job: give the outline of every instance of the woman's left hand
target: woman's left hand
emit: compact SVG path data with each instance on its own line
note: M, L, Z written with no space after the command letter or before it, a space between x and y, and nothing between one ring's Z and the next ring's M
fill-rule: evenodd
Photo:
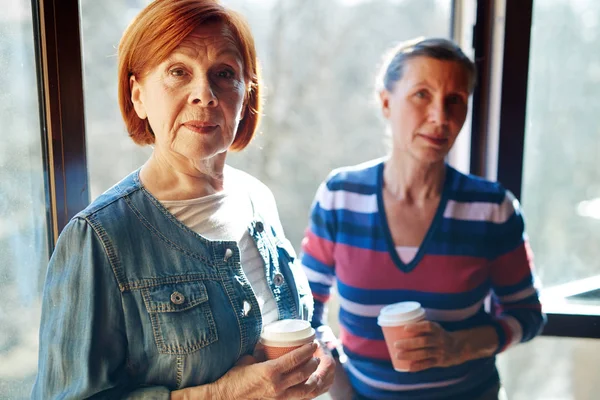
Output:
M312 398L316 397L325 393L329 390L332 385L334 381L336 366L335 361L331 355L324 354L319 347L316 353L320 359L320 363L316 370L309 379L317 379L317 386L315 390L311 393Z
M401 360L410 361L410 367L409 372L416 372L435 367L446 367L459 364L465 361L464 352L462 349L461 341L451 332L445 331L438 323L430 321L423 321L407 325L404 328L412 337L401 339L395 342L394 346L397 352L391 356Z

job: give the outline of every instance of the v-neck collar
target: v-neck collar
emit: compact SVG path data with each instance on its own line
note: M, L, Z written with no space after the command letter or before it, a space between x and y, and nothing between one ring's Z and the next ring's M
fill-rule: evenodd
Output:
M421 243L415 256L409 263L404 263L397 254L396 247L393 240L389 226L383 199L383 188L384 180L383 175L385 162L383 160L378 167L377 174L377 204L379 211L379 215L382 228L388 248L388 252L397 267L402 271L407 273L413 270L419 263L423 257L430 241L431 241L435 231L439 225L444 213L448 199L449 190L453 179L453 170L445 163L446 172L440 201L434 217L422 242Z

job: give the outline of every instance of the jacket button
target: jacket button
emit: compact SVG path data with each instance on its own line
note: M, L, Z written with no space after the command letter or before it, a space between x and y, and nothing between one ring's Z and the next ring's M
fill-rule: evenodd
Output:
M256 230L258 233L262 233L264 230L264 226L262 222L261 221L257 221L255 225Z
M226 261L230 258L232 257L233 253L233 251L229 248L227 248L224 255L224 261Z
M185 296L179 292L176 291L172 293L170 297L171 302L177 305L183 304L185 300Z
M273 280L274 284L279 287L280 286L284 283L284 278L282 274L278 273L274 276Z

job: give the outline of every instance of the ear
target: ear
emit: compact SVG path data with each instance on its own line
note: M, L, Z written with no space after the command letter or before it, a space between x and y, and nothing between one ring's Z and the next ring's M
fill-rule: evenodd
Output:
M242 106L240 113L239 118L240 121L244 119L248 107L249 101L250 96L252 92L251 88L248 86L246 86L243 103Z
M379 93L381 107L383 116L387 119L389 119L390 113L390 94L386 89L382 89Z
M135 111L139 118L143 120L147 118L147 114L142 100L141 89L141 84L137 81L136 77L132 75L129 81L131 96L131 100L133 104Z

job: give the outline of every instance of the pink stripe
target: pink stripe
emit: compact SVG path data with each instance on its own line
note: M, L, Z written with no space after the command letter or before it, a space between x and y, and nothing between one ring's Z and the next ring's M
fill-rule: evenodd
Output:
M524 280L529 275L531 275L533 265L532 258L527 242L524 242L514 250L499 257L492 262L491 267L491 277L494 285L499 286L507 286L514 285Z
M340 325L340 339L345 348L354 353L361 356L383 360L391 360L385 341L381 340L371 340L356 336L351 334Z
M306 229L305 236L302 242L302 251L309 254L323 264L331 267L334 265L333 252L335 246L333 242L315 235L310 229Z
M313 299L325 304L329 299L330 297L330 295L323 295L312 292Z
M388 253L362 249L338 243L335 247L334 254L337 277L347 285L361 289L380 290L413 290L440 293L458 294L470 291L478 287L485 282L488 277L488 261L483 258L463 256L447 256L425 255L416 268L409 273L402 272L394 263Z

